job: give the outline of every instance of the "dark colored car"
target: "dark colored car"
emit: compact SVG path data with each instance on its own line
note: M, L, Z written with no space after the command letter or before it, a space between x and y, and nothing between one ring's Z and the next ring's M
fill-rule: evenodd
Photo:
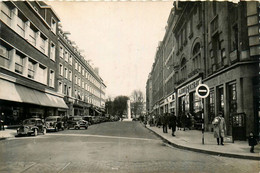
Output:
M38 118L32 118L24 120L22 124L17 130L17 134L18 136L23 135L32 135L36 136L39 134L37 133L42 133L44 135L46 132L46 127L42 119Z
M95 124L94 123L92 116L83 116L83 120L88 121L89 125Z
M82 119L84 118L80 116L72 116L71 118L70 116L67 122L68 129L72 128L77 129L79 129L81 127L85 127L86 130L88 127L88 122Z
M58 116L50 116L45 119L46 127L47 131L53 130L55 131L64 130L64 122L62 121L62 117Z

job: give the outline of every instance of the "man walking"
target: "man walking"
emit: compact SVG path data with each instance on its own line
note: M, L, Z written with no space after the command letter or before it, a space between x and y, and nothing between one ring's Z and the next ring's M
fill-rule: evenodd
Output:
M176 130L176 117L174 113L172 113L169 117L169 129L172 129L172 136L175 136L175 134L174 134Z

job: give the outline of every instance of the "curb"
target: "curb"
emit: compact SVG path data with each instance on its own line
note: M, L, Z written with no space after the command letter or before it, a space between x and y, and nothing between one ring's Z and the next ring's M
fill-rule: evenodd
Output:
M154 133L154 134L160 138L165 142L174 147L177 148L186 150L196 152L207 154L218 156L228 157L233 158L246 159L251 160L255 160L259 161L260 157L254 156L249 156L236 154L226 153L217 152L213 151L205 150L194 148L189 147L176 144L172 142L171 142L154 131L145 126L145 128L149 130Z

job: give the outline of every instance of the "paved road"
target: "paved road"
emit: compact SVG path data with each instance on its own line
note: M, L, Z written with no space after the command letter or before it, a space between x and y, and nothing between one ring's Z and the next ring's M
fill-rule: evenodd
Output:
M156 136L144 127L138 122L111 122L90 126L88 130L69 130L53 133L47 133L47 135L40 135L36 137L22 137L0 141L0 172L24 172L28 173L43 172L50 173L55 172L59 173L84 172L142 172L148 173L167 172L235 172L254 172L258 173L260 166L259 162L255 161L240 159L236 159L214 156L177 149L170 146L164 143Z

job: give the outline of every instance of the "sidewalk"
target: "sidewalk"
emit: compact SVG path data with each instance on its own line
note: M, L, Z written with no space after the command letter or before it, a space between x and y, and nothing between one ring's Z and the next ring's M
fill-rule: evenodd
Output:
M4 129L6 130L1 130L0 133L0 140L2 140L8 138L15 137L16 133L16 129Z
M260 144L258 144L255 148L255 153L250 153L250 146L248 145L248 141L234 141L234 143L232 143L231 139L227 138L224 139L224 146L220 145L217 145L216 139L213 137L213 133L211 132L205 132L204 135L204 144L202 144L202 132L198 130L185 130L187 131L180 130L176 130L175 134L176 136L175 137L171 136L171 129L168 129L168 133L163 133L163 131L162 127L160 128L148 125L146 125L146 128L152 131L164 140L165 140L171 145L178 148L199 152L216 155L237 158L249 159L256 160L260 160Z

